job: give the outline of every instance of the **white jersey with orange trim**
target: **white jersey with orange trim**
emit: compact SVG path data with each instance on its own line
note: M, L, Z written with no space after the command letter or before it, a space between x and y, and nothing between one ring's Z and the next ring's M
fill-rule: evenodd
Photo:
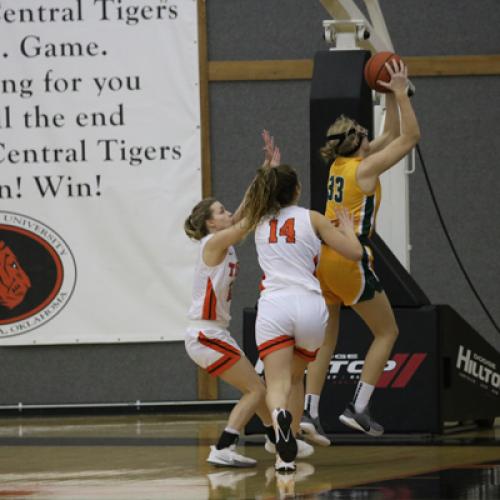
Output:
M192 303L188 313L189 320L207 320L216 321L221 325L225 326L229 325L230 320L231 288L238 272L238 261L234 247L230 246L223 261L218 266L207 266L204 262L202 257L204 247L207 242L214 234L211 234L204 237L201 241L200 249L196 265L192 293Z
M259 263L264 274L261 289L262 296L272 291L282 290L291 288L321 293L320 285L316 276L316 268L319 256L321 243L312 226L309 210L293 205L281 209L277 215L263 218L255 230L255 240Z

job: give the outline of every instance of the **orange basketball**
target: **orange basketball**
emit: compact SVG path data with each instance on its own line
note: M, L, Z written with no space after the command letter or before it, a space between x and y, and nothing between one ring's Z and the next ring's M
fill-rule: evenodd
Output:
M385 63L395 59L398 63L401 59L400 56L392 52L386 51L374 54L366 63L364 69L364 76L367 83L370 88L379 92L384 93L388 92L387 89L377 84L378 79L385 82L390 82L390 75L385 66Z

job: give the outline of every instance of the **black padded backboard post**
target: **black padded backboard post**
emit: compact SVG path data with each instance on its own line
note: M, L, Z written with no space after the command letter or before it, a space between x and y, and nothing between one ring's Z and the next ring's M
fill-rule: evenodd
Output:
M319 155L319 149L324 145L327 129L342 113L356 120L369 130L370 137L373 137L373 117L372 94L364 79L363 74L364 65L371 55L370 51L360 50L348 50L346 51L321 51L316 53L314 60L314 66L310 97L310 164L311 208L323 213L325 208L326 198L326 188L329 165L326 165Z

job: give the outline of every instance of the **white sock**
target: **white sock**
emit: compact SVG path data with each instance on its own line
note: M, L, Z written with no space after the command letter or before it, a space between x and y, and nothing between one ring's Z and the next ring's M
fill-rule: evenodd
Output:
M319 414L319 404L320 396L315 394L306 394L305 401L305 405L304 409L307 411L312 418L318 418Z
M361 381L360 380L355 391L354 400L354 408L357 413L362 412L368 405L372 394L374 390L375 386L369 384Z
M228 427L227 426L224 430L225 432L239 436L240 434L240 432L232 428Z

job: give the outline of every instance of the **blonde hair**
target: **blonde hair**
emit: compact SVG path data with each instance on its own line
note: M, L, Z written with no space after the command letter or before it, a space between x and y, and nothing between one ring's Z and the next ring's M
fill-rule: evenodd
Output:
M202 200L193 208L190 215L186 219L184 225L184 231L189 238L197 240L200 240L209 233L206 223L206 221L213 216L212 210L212 206L216 199L211 197Z
M359 126L359 125L356 121L344 115L340 115L328 129L327 133L327 141L324 146L320 150L320 154L326 163L332 163L338 155L349 155L356 151L357 147L361 146L361 142L357 133L348 133L352 130ZM344 138L328 139L332 135L346 134Z
M242 211L242 215L246 218L249 230L253 230L264 216L277 214L281 208L292 204L295 200L298 188L300 185L296 171L290 165L280 165L276 167L261 167L257 170L257 174L247 191Z

